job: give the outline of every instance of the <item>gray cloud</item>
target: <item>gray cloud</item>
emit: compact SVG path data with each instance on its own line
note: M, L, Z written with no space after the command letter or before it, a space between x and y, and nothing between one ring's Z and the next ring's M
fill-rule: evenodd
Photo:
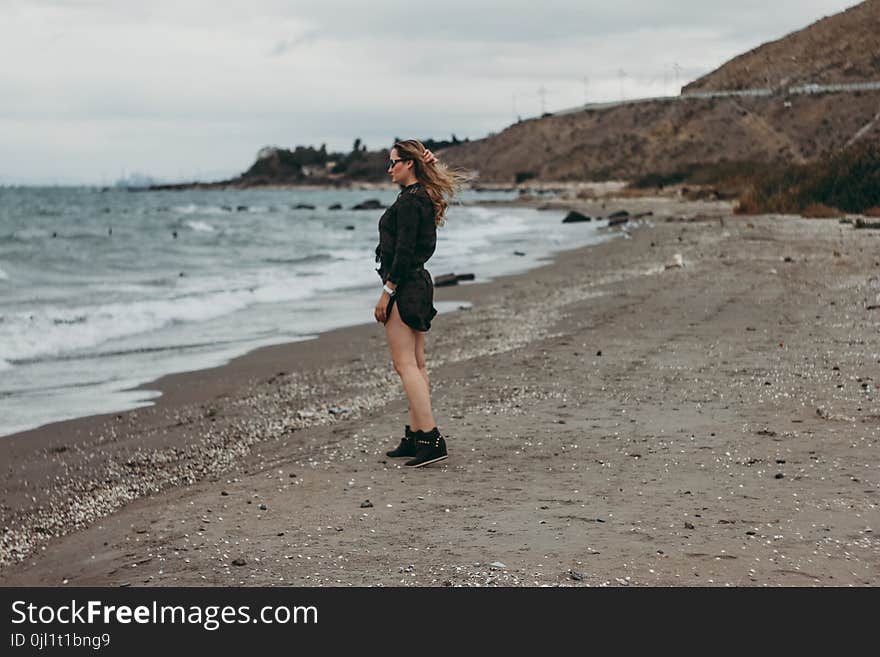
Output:
M311 31L298 36L280 40L275 44L269 52L269 56L278 56L283 55L295 49L299 46L316 40L318 35L317 31Z
M0 29L0 120L0 183L96 183L112 181L123 167L167 178L190 178L203 171L237 173L246 168L261 145L327 144L330 149L348 149L356 136L372 147L385 146L394 136L477 137L502 129L519 115L530 116L541 112L539 89L544 87L547 109L553 110L593 100L676 93L676 69L679 86L713 69L731 57L854 4L846 0L746 0L714 6L693 0L543 1L467 2L267 0L240 2L154 0L137 4L107 1L7 0Z

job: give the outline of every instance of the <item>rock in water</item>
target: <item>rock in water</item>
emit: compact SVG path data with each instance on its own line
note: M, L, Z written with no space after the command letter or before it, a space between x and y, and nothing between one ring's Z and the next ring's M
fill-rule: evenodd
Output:
M379 200L373 199L368 199L352 207L353 210L368 210L383 209L384 207Z
M569 211L561 223L587 222L592 221L592 217L583 214L575 211Z

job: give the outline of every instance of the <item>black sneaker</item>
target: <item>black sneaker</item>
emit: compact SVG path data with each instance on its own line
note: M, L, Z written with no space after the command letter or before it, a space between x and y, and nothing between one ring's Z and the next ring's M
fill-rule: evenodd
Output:
M399 446L395 449L386 452L386 455L393 458L400 457L411 457L416 455L415 433L410 430L410 426L406 424L405 433L405 437L401 439Z
M430 432L416 432L415 443L417 450L414 458L403 465L414 467L420 467L446 459L448 455L444 438L436 427Z

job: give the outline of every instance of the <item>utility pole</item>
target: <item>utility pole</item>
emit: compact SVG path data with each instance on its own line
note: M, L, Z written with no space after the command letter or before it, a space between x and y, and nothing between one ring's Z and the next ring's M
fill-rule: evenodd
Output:
M546 98L547 90L543 85L538 89L537 93L541 100L541 115L546 114Z
M588 94L589 78L586 76L583 77L584 93L584 104L586 105L588 102Z
M676 91L677 94L680 93L680 87L679 80L681 69L680 65L676 62L674 62L673 65L675 77Z

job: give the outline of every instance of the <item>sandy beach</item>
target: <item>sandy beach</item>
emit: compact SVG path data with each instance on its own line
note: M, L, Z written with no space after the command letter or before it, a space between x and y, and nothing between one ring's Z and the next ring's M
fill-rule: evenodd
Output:
M565 252L538 269L486 283L436 289L436 299L466 302L470 308L438 315L426 341L434 411L451 451L447 462L413 471L383 454L402 437L408 404L390 361L382 327L374 322L324 333L316 340L261 348L218 368L172 375L142 387L164 393L153 407L57 423L0 439L3 538L0 547L0 586L122 585L521 586L863 586L880 584L880 402L880 233L829 220L733 215L729 203L635 198L565 204L588 214L653 212L604 244ZM364 300L365 318L372 317L373 296ZM668 267L679 253L685 267Z

